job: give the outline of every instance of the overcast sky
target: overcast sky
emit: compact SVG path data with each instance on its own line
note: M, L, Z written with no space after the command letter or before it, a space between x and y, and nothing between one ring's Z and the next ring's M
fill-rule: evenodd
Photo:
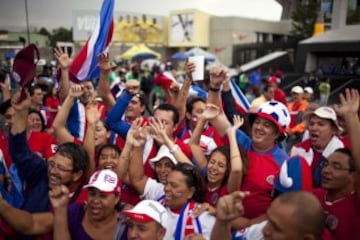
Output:
M116 0L115 11L124 11L167 16L171 10L196 8L207 12L214 15L227 16L238 16L269 20L279 20L281 15L282 7L274 0ZM50 29L62 26L68 28L72 26L72 14L73 10L100 10L102 0L27 0L30 26L39 28L44 27ZM25 0L0 0L0 29L15 30L21 30L26 28L25 7Z

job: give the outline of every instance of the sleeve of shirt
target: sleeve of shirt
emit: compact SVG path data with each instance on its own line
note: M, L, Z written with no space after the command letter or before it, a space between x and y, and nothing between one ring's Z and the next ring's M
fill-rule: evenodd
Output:
M199 216L199 220L202 228L202 236L207 240L209 240L210 239L212 230L215 223L216 218L208 213L209 212L204 212Z
M81 115L84 114L84 110L80 104L81 104L78 99L76 99L73 104L69 112L68 118L66 124L68 129L72 136L76 137L77 138L82 138L82 134L78 127L82 125L81 122L83 121L84 123L85 119L86 118L82 119Z
M24 180L31 181L32 179L36 179L38 175L42 175L42 172L47 170L47 161L44 160L39 156L30 150L27 141L26 136L26 132L14 135L9 134L9 149L13 162L18 170L19 176Z
M250 137L246 135L243 131L239 130L237 130L236 133L236 138L238 145L240 145L245 151L249 151L251 148L251 141Z
M108 114L106 119L106 123L109 127L112 130L118 134L123 138L125 139L128 131L130 127L130 124L123 120L122 119L123 116L128 105L132 98L132 96L129 92L125 90L118 99L116 103L113 107Z
M235 102L232 95L231 91L226 91L228 92L222 92L221 97L223 105L224 111L225 114L229 121L232 122L233 118L234 115L238 115L240 114L237 110L235 106L236 106Z
M141 198L149 200L154 200L156 201L165 194L164 189L164 185L151 178L148 178L148 179L145 186L143 196L142 194Z

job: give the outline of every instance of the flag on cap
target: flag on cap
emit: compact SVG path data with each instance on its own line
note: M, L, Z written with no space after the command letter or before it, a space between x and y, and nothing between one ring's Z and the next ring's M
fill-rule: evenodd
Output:
M248 100L241 90L239 88L233 79L230 79L230 86L231 92L235 102L237 110L244 114L247 113L250 107Z
M71 65L70 68L70 72L77 80L81 81L86 80L92 78L98 77L100 72L98 65L98 55L105 51L108 47L110 43L112 38L114 25L113 22L114 0L104 0L101 9L99 17L94 31Z

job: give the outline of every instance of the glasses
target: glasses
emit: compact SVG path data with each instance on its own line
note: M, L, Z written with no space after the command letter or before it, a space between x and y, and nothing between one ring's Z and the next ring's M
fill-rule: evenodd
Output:
M64 167L60 165L56 164L54 163L56 162L53 162L49 161L48 163L48 167L50 170L54 170L53 169L57 171L64 172L73 172L73 169L67 169Z
M339 171L352 171L352 169L351 168L347 168L343 167L340 163L334 162L330 162L330 161L326 159L324 160L320 163L320 167L323 168L329 166L333 169Z

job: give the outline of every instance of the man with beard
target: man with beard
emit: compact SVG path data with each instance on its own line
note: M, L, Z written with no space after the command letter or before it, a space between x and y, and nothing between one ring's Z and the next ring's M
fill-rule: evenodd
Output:
M26 196L22 207L25 211L14 208L4 201L0 201L0 216L16 231L24 234L31 233L38 225L29 224L28 219L22 217L24 212L45 212L50 210L50 203L48 195L48 189L61 184L68 186L71 192L72 202L76 199L80 191L81 181L82 177L88 166L89 160L87 153L81 146L74 143L66 143L59 146L54 156L45 160L30 150L26 138L26 118L29 109L30 101L29 97L20 103L13 103L12 106L15 112L9 137L9 150L13 161L18 171L19 176L26 185Z

